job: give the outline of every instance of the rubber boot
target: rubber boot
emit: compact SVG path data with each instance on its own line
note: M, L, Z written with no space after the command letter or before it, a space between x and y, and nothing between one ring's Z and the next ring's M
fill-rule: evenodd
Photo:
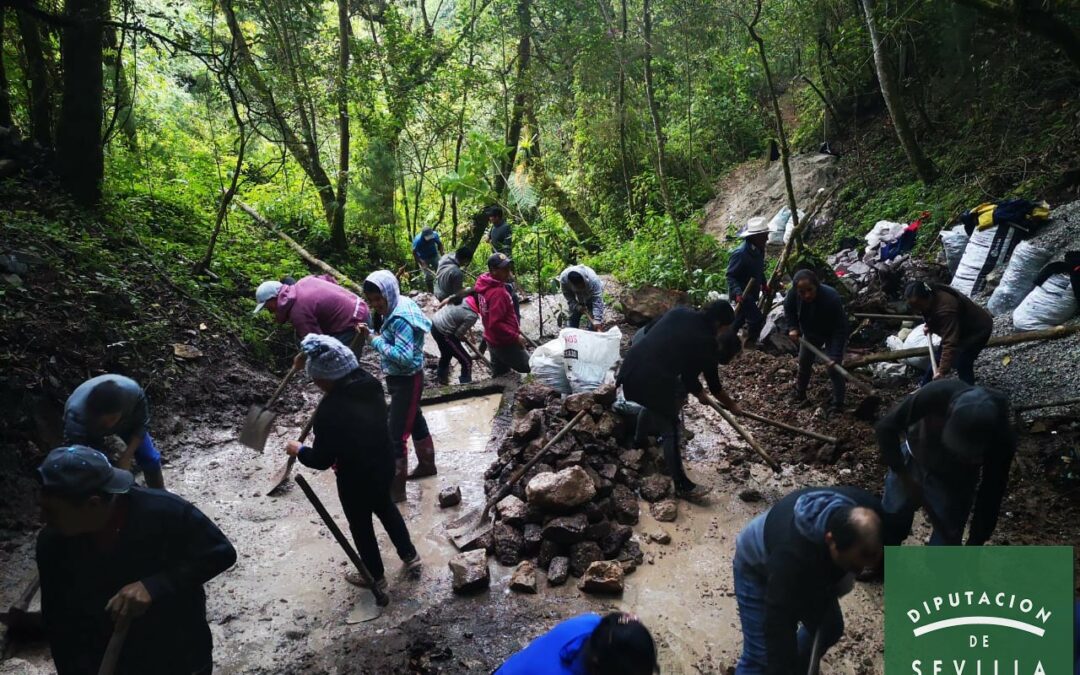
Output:
M439 368L436 373L436 379L439 384L444 386L450 384L449 377L449 368L445 369Z
M437 469L435 463L435 451L432 436L420 440L414 439L413 443L418 462L417 466L408 476L408 480L413 480L437 475Z
M391 494L392 502L399 503L406 501L406 484L407 462L407 458L400 458L395 460L395 473L391 483Z

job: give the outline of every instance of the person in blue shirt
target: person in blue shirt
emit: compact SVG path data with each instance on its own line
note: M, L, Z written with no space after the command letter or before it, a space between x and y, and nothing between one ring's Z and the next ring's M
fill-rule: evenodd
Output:
M429 292L433 292L434 288L435 271L438 266L440 256L445 253L444 247L439 234L429 227L425 227L412 241L412 248L414 259L424 273L425 277L425 283Z
M564 621L534 640L524 649L511 657L496 671L494 675L650 675L660 672L655 644L647 628L632 614L614 612L602 617L597 614L585 614Z
M765 318L757 305L759 294L763 291L768 292L766 277L765 252L768 235L768 225L761 218L753 220L738 236L745 241L737 248L731 252L726 273L728 296L740 307L731 330L737 333L745 325L747 329L744 347L748 349L756 348L759 335L765 323ZM752 279L757 281L756 288L746 289Z

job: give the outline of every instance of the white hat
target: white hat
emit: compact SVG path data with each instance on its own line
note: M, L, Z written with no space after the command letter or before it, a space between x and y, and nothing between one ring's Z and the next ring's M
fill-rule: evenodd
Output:
M258 287L255 295L257 303L253 313L257 315L263 308L266 302L277 297L283 285L280 281L269 280L261 283Z
M769 228L765 218L763 217L755 217L749 219L745 228L739 233L738 237L745 239L752 236L760 234L766 234L769 232Z

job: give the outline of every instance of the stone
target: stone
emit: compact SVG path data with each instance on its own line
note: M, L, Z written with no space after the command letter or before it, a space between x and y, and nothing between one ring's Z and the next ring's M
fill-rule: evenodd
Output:
M625 570L629 573L644 563L644 554L637 540L633 538L625 543L623 548L614 559L623 564Z
M564 412L570 414L571 416L575 415L583 410L590 410L595 402L595 396L590 392L584 392L582 393L572 394L566 397L563 401L562 407Z
M603 508L604 504L602 501L594 500L584 504L581 511L585 514L590 525L597 523L605 519L607 515Z
M753 503L754 502L759 502L763 500L763 496L760 491L753 489L744 489L738 493L739 498L745 502Z
M617 485L613 488L612 497L614 504L614 515L617 522L626 525L633 525L637 523L639 519L639 508L637 496L633 491L623 485Z
M529 480L526 489L527 501L553 513L565 513L593 499L596 495L595 483L581 466L572 466L555 473L541 473Z
M552 561L556 558L561 556L565 556L566 546L547 539L542 539L539 552L537 555L537 562L538 566L544 569L548 569Z
M606 407L611 406L615 402L617 395L617 389L615 384L609 382L601 385L592 392L594 400L597 404Z
M648 536L651 541L658 544L665 545L670 544L671 540L671 535L665 530L659 529L655 531L649 532Z
M527 557L534 557L539 553L542 541L542 529L540 525L531 523L524 525L523 531L524 549L523 554Z
M672 522L676 520L678 515L678 505L676 501L671 499L667 499L654 503L649 507L652 515L657 521L664 522Z
M461 491L459 486L449 486L443 488L438 495L438 503L441 508L446 508L458 505L461 501Z
M560 470L568 468L572 466L579 466L583 464L584 460L584 453L580 450L576 450L569 453L564 457L556 461L555 468Z
M590 523L587 527L585 533L585 538L589 540L598 541L608 536L612 530L612 524L606 519L600 519L594 523Z
M601 560L594 562L587 568L579 584L579 589L587 593L610 595L617 595L622 593L624 588L624 569L618 562Z
M492 530L492 537L495 557L501 564L510 566L518 564L522 560L525 543L522 531L502 522L495 524Z
M451 559L448 564L452 574L452 591L459 594L465 594L478 591L487 588L490 582L490 576L486 551L482 550L473 550L458 555Z
M522 527L527 517L527 505L517 497L513 495L508 495L496 504L496 512L500 521L514 527Z
M553 400L559 398L559 392L552 388L546 386L537 382L530 382L519 387L515 393L515 402L522 408L528 410L545 407Z
M599 545L593 541L584 541L570 547L569 558L569 573L575 577L581 577L592 563L604 559L603 553Z
M594 417L590 415L585 415L576 425L573 431L574 436L579 440L583 442L587 442L595 439L598 435L598 428Z
M514 423L512 435L515 440L520 443L526 443L536 438L540 435L543 428L543 410L530 410L525 416Z
M640 449L632 449L624 452L619 455L619 462L625 467L637 471L641 470L645 452Z
M597 423L597 434L602 437L615 437L620 436L623 430L623 424L621 418L613 413L609 412L605 412L599 416Z
M559 586L563 584L567 581L569 574L569 558L564 556L557 556L551 560L547 573L549 585L554 586Z
M630 539L633 533L632 528L625 525L617 524L612 526L610 531L607 536L598 541L605 558L615 558L619 552Z
M602 463L597 469L598 474L603 478L610 481L614 480L617 474L618 466L613 463Z
M650 476L643 478L640 485L640 493L642 498L650 502L657 502L667 497L671 490L671 480L667 476L655 474Z
M685 304L687 300L686 292L672 289L667 289L646 285L623 293L619 300L623 308L624 317L629 324L636 326L642 326L678 305Z
M588 524L587 517L581 513L572 515L554 518L543 526L542 535L544 539L551 540L557 543L569 545L582 541Z
M512 591L533 594L537 594L537 580L536 576L537 570L536 565L527 559L519 563L512 575L509 586Z

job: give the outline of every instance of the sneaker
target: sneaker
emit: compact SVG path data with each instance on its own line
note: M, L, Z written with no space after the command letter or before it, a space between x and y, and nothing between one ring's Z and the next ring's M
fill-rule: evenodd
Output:
M404 561L404 572L407 577L414 580L419 579L421 575L422 565L421 559L418 553L416 553L413 558L407 561Z
M459 377L459 384L468 384L472 382L471 373L467 374L463 372Z
M675 490L676 497L692 503L700 503L704 501L705 497L711 493L712 489L702 485L692 485L691 487Z
M354 569L350 569L345 572L345 580L352 585L362 588L368 589L372 588L372 584L369 584L360 574L358 570ZM385 593L388 587L387 581L385 577L374 582L374 587Z

